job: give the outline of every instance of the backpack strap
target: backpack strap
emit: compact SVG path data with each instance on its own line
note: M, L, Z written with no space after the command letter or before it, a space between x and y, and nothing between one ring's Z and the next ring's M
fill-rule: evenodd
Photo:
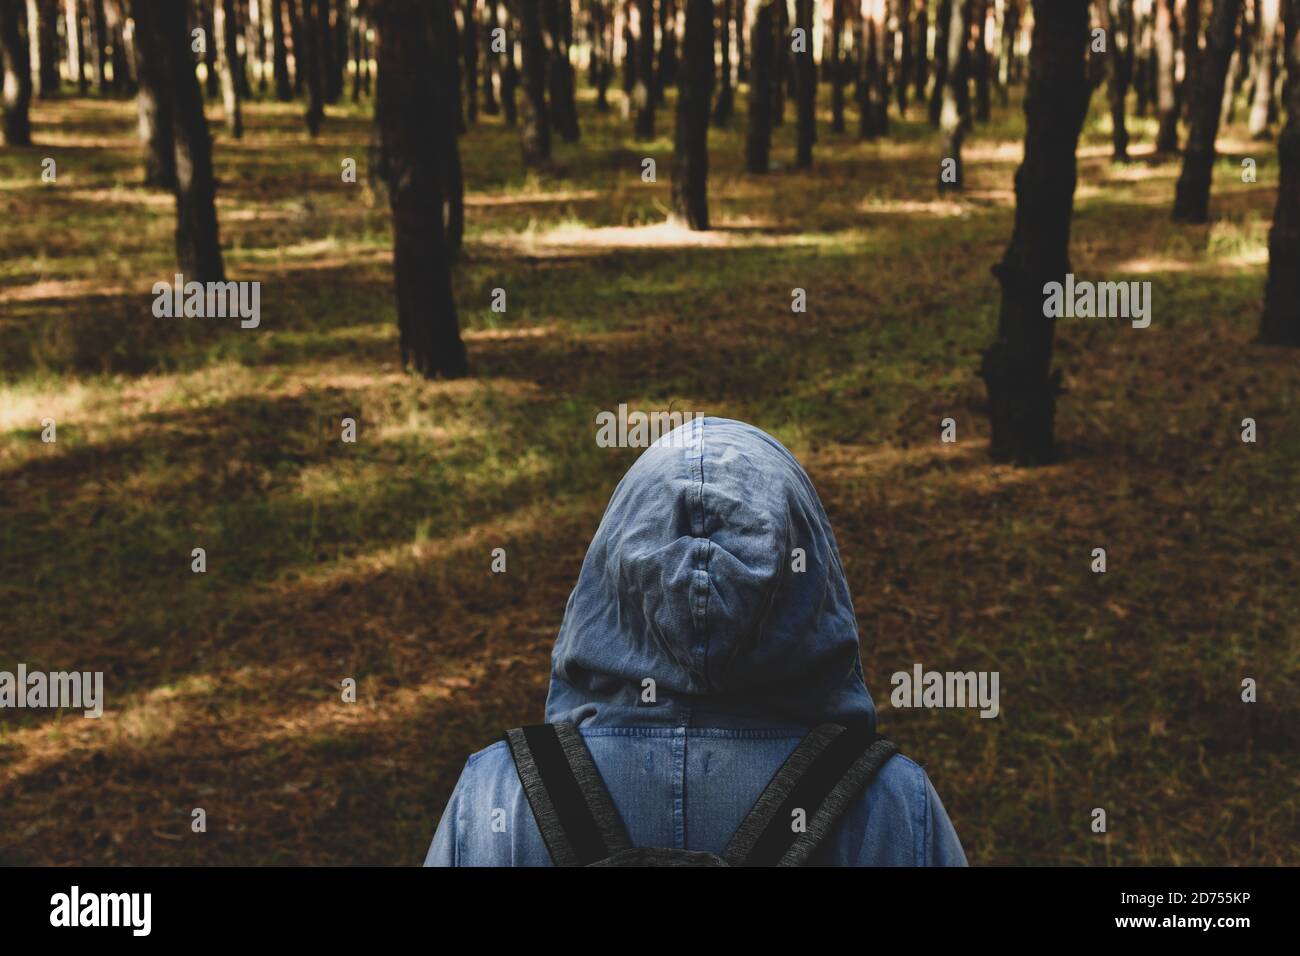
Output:
M822 724L808 734L773 777L735 833L722 857L732 866L800 866L806 864L817 847L830 834L849 805L898 749L895 744L863 728L847 728L833 724ZM805 811L806 832L794 832L791 823L795 809Z
M555 866L585 866L632 847L627 833L581 735L572 724L541 724L510 730L505 735L520 780L547 848Z

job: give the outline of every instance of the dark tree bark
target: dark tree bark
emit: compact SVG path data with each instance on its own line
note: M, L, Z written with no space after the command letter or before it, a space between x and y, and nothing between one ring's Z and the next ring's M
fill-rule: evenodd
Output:
M748 100L748 123L746 139L746 168L749 173L765 174L769 171L772 128L772 112L775 23L774 0L758 0L752 29L750 33L751 63Z
M831 13L829 33L823 55L825 69L829 74L831 89L831 130L839 134L845 131L845 55L844 46L845 10L848 0L831 0Z
M377 32L378 75L375 114L380 146L379 168L388 185L394 236L394 270L403 365L428 378L462 376L468 373L467 357L461 337L451 281L450 259L444 232L444 171L453 166L443 152L455 148L454 92L445 86L446 69L438 64L457 55L454 29L448 36L441 18L425 0L373 0L372 15Z
M202 92L198 83L185 7L170 0L134 0L132 6L138 52L142 93L148 83L160 84L151 91L160 111L169 113L173 141L177 222L175 237L178 265L187 280L203 282L224 281L224 269L218 233L210 136L204 111Z
M722 128L728 126L734 111L734 92L732 80L731 39L731 24L733 20L740 21L733 14L739 5L743 4L743 0L720 0L719 9L720 87L713 111L712 119L715 126Z
M22 25L27 15L22 0L0 0L0 50L3 54L4 67L3 82L3 127L4 141L7 146L26 146L31 144L31 130L29 110L33 89L28 45L22 34Z
M1286 120L1278 140L1279 180L1272 227L1269 234L1269 264L1259 341L1264 344L1300 347L1300 5L1293 1L1285 6L1285 73L1284 96L1286 108Z
M926 103L926 90L930 72L928 48L929 12L935 0L915 0L916 8L914 72L913 77L915 98L923 107Z
M524 89L522 133L523 162L526 166L535 167L548 163L551 154L550 125L546 95L547 56L542 33L540 4L527 0L518 0Z
M212 39L216 45L223 106L227 131L234 138L242 138L243 128L239 86L235 74L238 62L237 44L238 28L235 0L214 0L214 24L215 34Z
M776 34L773 54L773 79L772 124L775 128L784 126L787 90L793 92L792 80L793 76L791 26L787 0L775 0L774 19Z
M348 58L348 43L351 8L349 0L335 0L333 8L333 18L331 30L332 49L331 68L331 98L327 101L334 104L341 99L344 93Z
M492 51L493 33L500 26L496 0L486 0L484 7L486 19L484 35L482 39L483 68L482 81L483 111L488 115L499 115L501 107L497 98L496 85L499 79L500 55Z
M879 56L881 46L878 35L881 28L875 2L862 5L862 13L858 25L858 80L856 90L859 115L859 136L864 139L874 139L881 135L879 120L882 112L876 100L878 87L877 75L882 67Z
M1086 71L1089 25L1087 0L1040 0L1035 3L1029 78L1025 104L1027 127L1023 161L1016 174L1016 210L1013 236L1004 256L994 270L1003 291L997 337L982 358L981 375L987 386L992 429L991 450L993 460L1031 466L1055 460L1054 417L1056 398L1060 388L1060 372L1051 369L1055 319L1044 315L1044 284L1063 281L1069 270L1069 236L1077 174L1075 153L1091 90Z
M875 45L874 58L875 67L873 74L875 88L872 98L872 107L874 111L872 127L877 136L887 136L889 131L888 108L890 93L889 79L892 68L892 53L894 46L889 26L888 0L874 0L874 14L876 25L874 36Z
M1112 159L1118 162L1127 162L1129 137L1126 120L1126 103L1133 63L1133 0L1106 0L1104 8L1106 27L1109 42L1107 64L1108 94L1112 126Z
M157 45L155 31L141 24L138 13L146 0L132 0L133 15L136 19L133 40L138 86L137 96L138 132L145 149L144 183L148 186L176 190L176 150L173 129L172 108L169 95L165 60Z
M707 194L709 110L714 76L713 47L713 0L686 0L684 38L684 67L679 76L679 95L677 100L672 188L673 213L692 230L707 230L709 226Z
M677 83L678 63L676 32L676 0L658 0L658 10L660 39L658 65L656 72L655 89L657 103L663 104L665 91Z
M308 96L307 108L304 118L309 134L314 137L319 133L324 116L324 101L326 77L326 62L322 52L326 46L320 22L328 16L325 0L297 0L300 4L294 35L295 58L298 70L302 73Z
M463 0L461 8L462 19L461 36L461 54L463 59L464 89L463 94L466 120L469 125L476 125L478 112L478 65L479 41L476 11L477 0Z
M501 100L506 126L516 126L517 120L516 91L519 85L519 70L516 64L516 45L515 38L519 33L518 20L507 3L503 2L501 7L505 20L505 42L504 61L501 72Z
M946 81L943 92L940 124L942 160L940 167L938 186L940 192L964 189L964 171L962 157L962 148L965 132L969 124L969 97L964 94L967 80L963 50L970 26L968 18L972 6L965 0L952 0L948 5L949 21L946 32L947 44L945 59L949 66L946 71ZM945 164L948 159L955 164L951 181L945 175Z
M1273 96L1274 66L1276 58L1276 45L1280 0L1256 0L1256 14L1258 26L1258 38L1255 50L1255 83L1248 123L1249 134L1256 139L1269 139Z
M543 0L550 57L548 65L550 113L553 126L567 142L578 141L580 132L576 103L575 73L570 57L570 49L572 41L572 14L569 0Z
M649 140L655 137L655 46L654 37L655 27L654 0L636 0L636 12L634 33L636 62L634 86L632 93L632 105L636 112L635 123L635 137L640 140Z
M934 82L930 92L928 107L928 116L930 124L937 128L940 124L945 91L948 87L950 66L948 59L950 25L953 17L952 5L962 0L939 0L936 10L934 52Z
M1220 117L1224 85L1235 41L1237 23L1241 10L1241 0L1214 0L1210 21L1206 48L1198 65L1191 99L1190 126L1184 154L1181 174L1177 183L1173 215L1175 220L1194 223L1207 221L1216 140Z
M909 0L895 0L899 30L902 38L898 44L899 56L896 78L894 85L900 117L905 115L908 97L909 82L913 72L912 61L913 48L912 35L912 17Z
M990 119L991 111L990 83L991 77L991 59L988 52L986 32L988 0L970 0L973 35L973 53L971 59L971 67L974 74L976 95L974 115L977 122L986 122Z
M108 59L107 52L108 44L106 19L103 0L90 0L88 8L89 18L88 26L90 35L90 59L97 93L102 96L107 95L110 87L108 72Z
M804 31L806 46L803 51L794 54L797 86L797 131L795 169L808 169L812 168L815 137L816 82L816 70L813 58L813 0L796 0L796 26Z
M1178 151L1178 108L1175 83L1175 46L1174 29L1176 0L1155 0L1156 11L1155 30L1155 62L1158 118L1159 123L1155 147L1157 153L1174 153Z
M1181 23L1181 40L1183 56L1184 72L1178 91L1181 116L1188 120L1196 83L1196 77L1201 54L1200 40L1201 28L1201 15L1200 0L1183 0L1183 17Z
M286 0L271 0L272 50L274 84L276 100L287 102L293 98L293 88L290 80L284 22L285 12L284 7ZM297 0L287 0L290 7Z

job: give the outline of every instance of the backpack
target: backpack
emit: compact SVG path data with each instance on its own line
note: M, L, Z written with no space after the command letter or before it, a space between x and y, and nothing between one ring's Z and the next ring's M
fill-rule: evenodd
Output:
M525 795L555 866L627 867L632 866L803 866L831 833L850 804L898 749L895 744L862 728L849 728L825 723L810 731L774 775L736 831L721 856L707 852L632 846L622 821L581 736L574 724L542 724L510 730L505 735ZM791 823L795 811L803 809L806 825L801 833Z

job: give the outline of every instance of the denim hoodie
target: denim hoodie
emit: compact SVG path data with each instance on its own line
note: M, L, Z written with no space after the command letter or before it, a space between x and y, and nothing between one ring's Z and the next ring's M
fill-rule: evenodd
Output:
M875 706L863 680L855 614L832 529L807 473L780 443L754 426L722 418L696 418L656 441L633 465L613 493L567 605L555 646L545 720L576 723L635 845L721 852L767 783L809 729L824 721L875 728ZM823 865L965 865L965 856L944 808L923 769L899 754L884 766L811 861ZM429 866L547 866L551 863L505 743L499 742L469 757L424 861Z

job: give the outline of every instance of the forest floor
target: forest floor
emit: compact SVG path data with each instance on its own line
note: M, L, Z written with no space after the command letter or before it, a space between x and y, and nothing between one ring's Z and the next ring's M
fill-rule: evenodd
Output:
M307 140L297 105L249 104L245 139L232 142L210 103L228 277L261 282L261 328L243 331L233 319L154 319L152 285L174 275L172 198L141 187L133 103L67 99L34 105L35 147L0 152L0 668L104 670L106 715L6 710L0 723L0 863L417 864L467 755L542 713L552 638L607 497L638 451L596 447L594 414L619 405L738 417L774 433L805 463L833 521L858 611L864 667L886 732L927 768L974 864L1300 864L1297 824L1300 376L1296 352L1255 346L1277 172L1274 147L1225 130L1208 227L1175 226L1169 216L1178 160L1152 157L1153 121L1135 121L1134 162L1112 165L1102 94L1096 95L1081 151L1071 256L1080 278L1152 282L1153 323L1067 318L1058 324L1060 464L1026 471L989 464L978 355L994 332L1000 292L990 271L1010 236L1023 124L1019 92L967 140L967 192L936 196L937 140L918 107L877 144L821 127L813 171L792 172L793 119L777 131L772 175L743 173L743 118L711 138L713 232L693 234L667 224L672 114L659 112L660 139L639 145L617 111L598 117L586 93L581 143L559 143L550 173L522 174L517 134L489 116L463 138L468 228L455 286L474 377L429 383L399 371L387 206L365 180L372 128L366 111L331 108L321 137ZM889 676L917 662L931 670L998 670L1002 712L891 709ZM338 418L358 420L357 443L339 441ZM508 574L488 573L495 547L507 549ZM1257 159L1259 182L1241 182L1241 158ZM938 441L943 418L957 420L958 443ZM657 158L658 183L641 181L642 157ZM1093 547L1107 549L1108 573L1091 573ZM1242 418L1258 421L1258 443L1241 442ZM359 183L340 181L344 158L357 159ZM1258 681L1258 703L1240 701L1242 679ZM358 680L358 702L340 701L343 678ZM791 313L793 288L807 290L807 314ZM1094 807L1107 809L1108 833L1091 832ZM206 548L207 573L190 572L194 547ZM43 158L56 160L57 182L40 182ZM57 421L57 442L40 441L43 418ZM507 312L491 311L492 289L507 290ZM191 811L202 807L208 832L191 833Z

